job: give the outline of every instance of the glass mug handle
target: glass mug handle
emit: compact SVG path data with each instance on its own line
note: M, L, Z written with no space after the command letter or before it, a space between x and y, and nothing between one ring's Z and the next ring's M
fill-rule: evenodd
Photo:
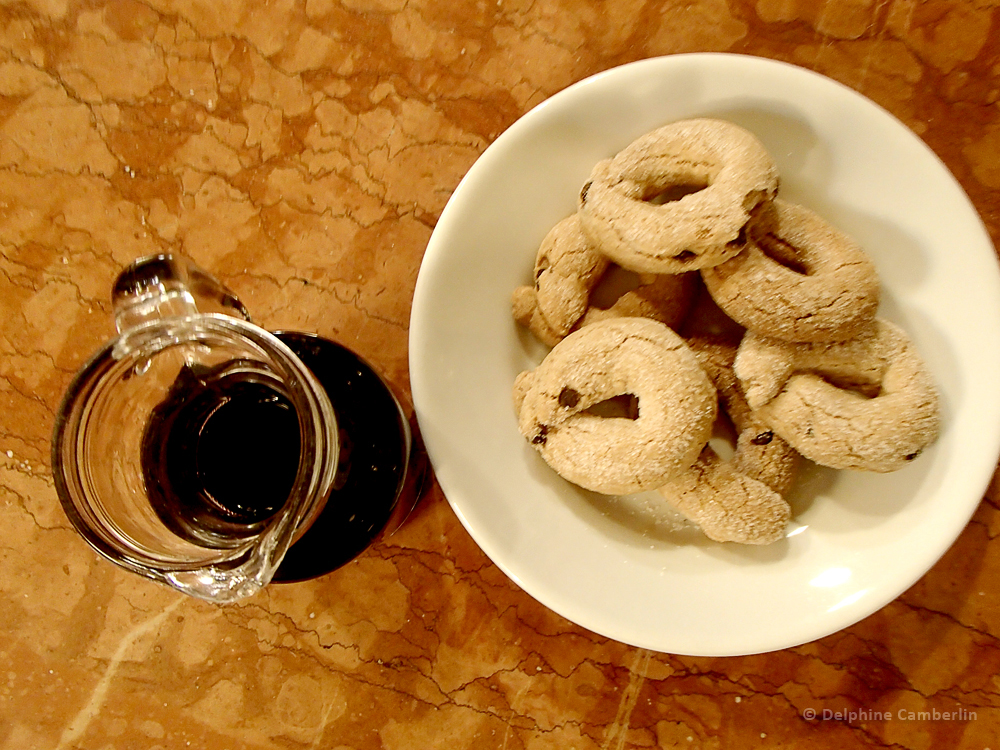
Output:
M187 260L169 255L158 255L140 259L121 272L115 281L112 292L112 302L117 330L121 334L150 321L171 317L186 317L206 313L220 313L251 321L248 311L235 294L215 278Z

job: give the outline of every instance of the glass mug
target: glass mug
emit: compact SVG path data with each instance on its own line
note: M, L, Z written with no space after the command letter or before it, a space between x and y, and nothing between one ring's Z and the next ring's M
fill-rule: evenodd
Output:
M305 580L334 570L400 525L420 497L428 467L416 433L391 390L369 365L342 346L309 333L267 331L253 324L240 300L213 277L179 257L166 255L141 258L121 272L114 285L112 299L118 336L99 350L73 378L57 415L51 452L57 494L72 525L99 554L124 568L205 600L225 602L251 595L271 581Z

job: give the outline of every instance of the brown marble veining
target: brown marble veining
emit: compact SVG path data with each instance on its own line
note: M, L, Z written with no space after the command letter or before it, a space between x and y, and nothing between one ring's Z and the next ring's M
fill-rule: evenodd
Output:
M338 572L311 582L274 586L236 606L211 606L125 573L96 558L69 527L56 499L48 457L53 415L72 374L111 332L108 288L118 268L142 254L181 251L236 289L263 326L311 330L344 342L370 360L405 393L409 304L421 256L438 216L459 179L492 140L527 110L576 80L626 61L683 51L732 51L786 60L838 79L894 112L941 156L971 197L996 242L1000 237L1000 9L994 0L298 0L18 0L0 8L0 749L323 748L330 750L724 748L1000 748L1000 520L997 479L957 543L931 571L896 601L851 628L798 648L752 657L713 659L654 653L600 638L562 619L521 592L475 547L436 487L401 531Z

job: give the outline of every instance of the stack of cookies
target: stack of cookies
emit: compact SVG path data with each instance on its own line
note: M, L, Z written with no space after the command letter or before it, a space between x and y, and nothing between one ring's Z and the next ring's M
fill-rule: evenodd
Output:
M901 328L878 317L879 283L874 264L856 242L812 211L779 198L779 178L773 159L754 134L727 121L699 119L676 122L640 137L614 157L598 163L579 193L577 212L559 222L543 240L536 255L533 284L513 291L513 318L552 349L536 369L520 374L513 387L520 433L562 477L589 490L616 495L655 490L715 540L765 545L783 537L792 512L785 498L794 482L800 457L834 468L889 472L905 466L936 439L940 426L938 397L931 375ZM708 444L721 419L732 429L734 452L724 459Z

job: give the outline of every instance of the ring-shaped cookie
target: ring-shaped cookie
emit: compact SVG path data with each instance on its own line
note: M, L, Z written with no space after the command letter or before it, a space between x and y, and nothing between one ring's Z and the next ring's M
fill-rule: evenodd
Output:
M590 293L608 267L610 261L591 244L581 229L579 216L574 214L557 223L547 234L540 245L536 257L534 272L534 284L538 308L550 328L559 336L565 336L587 310Z
M715 541L762 545L782 539L792 511L784 497L793 485L797 471L798 455L791 446L759 419L748 406L732 368L736 351L735 347L699 340L689 340L689 344L717 390L721 409L729 418L738 433L732 457L722 458L711 445L706 445L694 465L656 490L670 503L698 525L707 537Z
M716 395L710 381L686 343L668 327L646 318L623 318L600 321L572 333L554 347L536 369L519 374L513 390L520 432L558 474L576 485L601 493L616 495L653 489L692 465L709 438L716 413ZM635 413L625 416L601 416L592 409L617 397L632 397L637 401Z
M856 242L807 208L775 198L767 210L749 225L747 247L743 252L719 265L700 270L705 284L716 303L731 317L749 330L790 341L830 341L850 338L875 316L879 303L879 280L874 263Z
M601 161L594 168L577 201L583 230L600 251L627 269L656 273L678 273L720 264L744 249L744 230L754 209L774 196L778 188L778 174L770 154L752 133L734 124L716 119L695 119L676 122L643 135L612 158Z
M740 345L734 368L751 408L802 455L819 464L835 468L889 472L906 466L937 438L940 428L939 399L931 375L907 335L898 326L876 317L855 337L843 342L793 343L748 332Z

